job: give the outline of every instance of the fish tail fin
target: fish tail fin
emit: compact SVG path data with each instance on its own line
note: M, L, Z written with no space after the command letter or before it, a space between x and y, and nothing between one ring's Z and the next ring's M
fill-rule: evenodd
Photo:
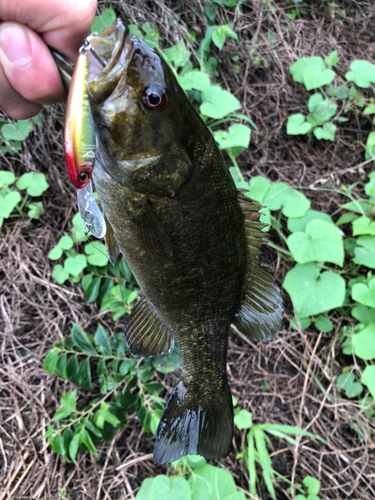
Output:
M154 464L159 465L172 462L188 454L196 454L201 455L208 459L217 459L227 456L231 448L233 432L233 409L231 392L226 379L223 391L219 394L213 391L208 398L202 394L207 394L207 390L201 391L196 387L186 387L182 379L174 389L168 401L157 430L154 454Z

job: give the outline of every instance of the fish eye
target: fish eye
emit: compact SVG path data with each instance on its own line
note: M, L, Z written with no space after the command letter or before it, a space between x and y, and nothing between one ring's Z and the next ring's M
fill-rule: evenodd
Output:
M165 106L167 101L165 89L155 85L154 85L147 88L144 92L143 96L143 100L145 104L149 109L157 111L161 111Z
M89 174L86 172L82 172L78 175L78 179L80 183L82 183L86 182L89 178Z

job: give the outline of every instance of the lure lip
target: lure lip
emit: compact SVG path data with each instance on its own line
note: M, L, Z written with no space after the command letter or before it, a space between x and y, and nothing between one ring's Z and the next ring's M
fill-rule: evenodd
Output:
M95 237L99 239L104 237L106 233L106 225L104 217L97 204L93 195L92 184L90 179L83 188L77 189L77 199L79 212L83 223L85 232L90 232Z

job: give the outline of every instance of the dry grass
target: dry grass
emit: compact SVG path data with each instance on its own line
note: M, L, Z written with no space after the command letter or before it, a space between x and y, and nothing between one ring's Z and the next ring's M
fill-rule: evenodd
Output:
M86 306L79 284L57 285L51 277L51 262L45 257L61 235L69 229L71 217L76 211L74 195L64 170L62 148L63 107L44 109L45 124L34 133L21 154L1 159L1 169L9 168L18 175L24 171L43 171L51 187L42 198L47 213L38 221L7 220L1 230L0 253L0 500L19 499L133 499L143 479L165 471L152 464L153 438L142 434L136 418L131 416L123 430L109 443L100 445L98 461L88 454L80 454L76 463L64 463L48 446L43 436L45 426L50 422L62 394L70 387L68 383L49 377L43 369L43 358L54 342L69 334L71 320L92 333L100 320L112 333L122 330L121 320L113 325L108 314L99 314L96 305ZM308 96L291 78L287 67L303 55L326 55L336 48L340 57L338 72L342 79L352 58L375 59L375 39L372 28L375 15L374 3L349 0L332 2L314 1L297 4L307 12L293 21L286 17L293 5L290 1L252 0L243 5L243 12L219 9L221 23L229 17L241 39L239 46L231 40L218 55L221 82L241 100L244 112L258 124L260 134L253 134L251 147L239 160L245 176L263 175L304 189L314 208L331 214L342 200L336 192L318 190L358 182L359 192L371 168L358 166L363 159L363 144L371 127L371 119L355 117L341 127L335 143L285 135L285 123L289 114L303 109ZM346 362L337 343L340 329L346 318L334 316L335 333L323 334L314 330L295 332L287 329L293 312L289 299L285 297L285 324L277 340L267 345L251 343L247 338L234 332L230 342L228 373L232 389L241 407L252 410L254 422L275 422L299 426L323 438L327 444L301 437L296 448L275 438L272 455L274 469L296 484L309 474L322 481L321 498L370 500L375 498L375 422L363 414L355 400L342 399L335 389L335 378ZM185 36L189 25L199 35L204 32L204 2L160 0L146 3L137 1L132 5L114 1L114 5L133 25L151 21L157 25L166 46ZM232 472L238 485L246 491L248 487L247 471L235 457L245 440L245 434L236 432L233 453L220 464ZM269 247L264 254L264 262L281 283L289 266ZM277 499L290 499L286 483L278 480ZM240 57L240 76L233 72L231 58L236 52ZM176 374L162 379L169 391L175 382ZM174 22L171 7L180 17L181 23ZM262 499L269 498L263 484ZM261 66L254 66L253 60L260 60Z

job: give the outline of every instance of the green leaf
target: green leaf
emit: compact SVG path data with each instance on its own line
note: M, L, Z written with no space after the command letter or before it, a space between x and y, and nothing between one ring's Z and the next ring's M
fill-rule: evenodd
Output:
M156 476L150 486L148 500L160 500L161 498L164 500L191 500L192 496L191 495L190 486L188 482L185 478L181 477L168 477L164 475ZM139 500L138 495L137 496L137 500Z
M304 318L309 316L321 314L335 308L342 306L345 298L345 280L340 276L330 271L326 271L320 274L319 268L310 263L302 265L298 264L288 272L282 286L287 291L291 298L297 314L299 318Z
M341 232L338 228L331 223L320 220L313 220L306 225L305 232L298 232L294 233L287 238L287 245L295 261L300 264L304 264L310 262L331 262L343 267L344 253L343 240Z
M371 323L359 333L353 335L352 342L354 349L355 355L360 358L364 360L369 360L375 358L375 323Z
M38 220L40 217L44 212L43 203L41 202L35 202L27 205L28 210L27 215L32 219Z
M322 316L318 316L314 321L315 327L316 327L318 331L327 333L333 330L333 325L329 318Z
M178 76L178 81L181 86L185 91L189 91L193 89L199 90L199 91L203 92L211 86L209 77L207 74L200 71L197 69L193 69L195 70L190 71L182 76Z
M300 83L304 83L306 90L311 90L332 83L335 77L335 73L332 69L327 69L323 59L319 56L306 58L304 57L300 59L290 67L290 71L294 80Z
M48 257L51 260L55 260L59 259L62 255L63 251L59 246L56 246L49 252ZM67 272L68 275L66 279L70 276L69 275Z
M170 63L174 65L176 69L183 66L188 62L190 57L192 53L187 49L185 44L183 40L180 40L178 43L169 49L165 50L163 53L164 58Z
M94 22L93 23L91 27L91 32L94 32L99 33L103 31L107 27L111 26L116 19L116 15L113 9L108 8L103 11L100 16L95 16Z
M75 276L79 276L82 271L87 267L87 263L86 258L85 256L81 254L77 254L76 256L67 258L64 263L64 268L70 275Z
M81 281L81 285L84 292L85 292L89 289L88 288L92 282L93 278L93 276L92 274L88 274L84 276L83 277Z
M304 135L308 133L312 129L312 125L305 120L305 116L300 113L296 113L298 114L293 114L288 117L286 128L288 135Z
M375 309L364 306L354 306L351 311L351 315L361 323L365 325L365 326L372 322L375 323Z
M63 284L69 277L69 273L64 269L62 265L58 264L53 267L53 270L51 274L53 278L58 282L56 283Z
M354 301L358 302L363 305L370 307L375 308L375 277L369 281L368 287L365 283L357 283L353 285L351 294Z
M51 376L53 376L56 370L56 367L59 354L55 349L51 349L45 358L44 363L44 368L48 373Z
M375 269L375 236L360 236L357 240L357 245L354 249L355 258L353 260L354 263L365 266L372 269Z
M214 137L219 146L219 149L241 148L244 149L248 148L250 142L250 138L251 132L250 128L245 125L241 124L234 124L229 127L227 132L221 130L214 132Z
M334 66L339 62L339 58L336 50L334 50L324 59L325 63L329 66Z
M5 124L1 128L1 135L8 141L14 140L19 141L23 141L28 137L29 133L32 129L32 124L27 120L15 120L14 122ZM23 188L18 188L21 189Z
M71 333L71 337L74 344L80 351L89 355L94 355L92 356L98 355L88 337L82 329L74 322Z
M108 258L106 249L105 245L99 242L95 241L96 242L91 242L85 245L85 252L88 256L87 260L89 264L94 265L101 267L108 264Z
M327 213L320 212L313 210L308 210L303 217L295 218L288 218L287 225L289 231L293 233L298 232L305 232L307 224L313 220L320 220L324 221L328 223L333 223L331 218Z
M362 88L368 88L373 83L375 83L375 65L365 60L354 60L350 65L350 71L346 73L345 77L347 81L352 81L358 86Z
M62 353L64 354L60 354L57 360L56 367L56 372L58 376L64 379L68 378L67 377L67 357L66 353Z
M89 358L85 358L79 365L77 376L77 384L89 390L92 390L91 377L91 370L90 365Z
M368 389L374 400L375 400L375 366L373 365L368 365L364 370L361 377L361 383L365 385Z
M370 235L375 236L375 221L372 221L369 217L363 216L358 218L352 222L353 230L353 236L362 235Z
M60 434L58 434L48 439L50 446L54 452L62 456L66 455L66 449L65 449L63 436Z
M73 227L71 233L72 231L72 237L74 242L79 243L87 240L87 238L84 230L84 226L80 215L79 212L73 217L72 221Z
M152 394L159 394L164 388L163 384L156 382L152 382L154 383L145 383L144 385L144 389Z
M203 91L203 102L200 106L200 111L202 115L216 119L222 118L236 110L241 108L241 103L235 96L217 86L210 86Z
M252 426L252 415L249 411L241 409L238 413L238 414L234 416L234 422L238 429L250 429Z
M336 114L337 108L337 104L333 103L328 98L324 98L319 92L309 97L308 105L308 109L312 114L307 117L308 122L313 126L319 126L327 122Z
M142 481L141 487L138 492L136 496L136 500L150 500L150 490L155 478L147 478Z
M0 187L6 187L11 184L15 182L15 175L11 172L3 170L0 170Z
M309 318L303 318L301 319L297 317L294 317L291 322L290 325L293 330L304 330L308 328L311 324L311 319Z
M265 196L272 184L265 178L261 176L256 176L251 179L249 183L249 191L245 194L252 199L260 203L262 203Z
M371 205L367 202L363 200L357 200L359 201L355 201L343 204L341 207L359 214L362 215L366 212L371 208Z
M262 201L262 203L266 205L269 210L278 210L282 208L282 213L287 217L302 217L306 213L310 206L310 202L303 194L296 190L292 189L284 183L280 182L272 185L267 191Z
M360 382L356 381L353 373L349 372L340 374L336 381L336 385L339 390L344 390L348 398L353 398L358 396L362 393L363 388Z
M81 436L81 434L80 433L76 433L70 442L69 447L69 454L72 460L74 461L76 458L80 442Z
M94 302L98 297L100 288L101 281L101 277L95 277L92 281L88 287L86 293L85 291L85 296L87 304Z
M29 172L22 175L17 182L16 185L18 189L22 190L26 189L27 194L31 196L36 197L41 196L42 193L47 190L49 186L43 173Z
M222 500L231 494L236 492L236 488L234 480L231 474L227 470L207 464L198 467L190 477L189 482L192 492L192 500Z
M357 218L357 215L356 215L352 213L345 213L341 215L336 223L337 226L344 224L350 223L351 222Z
M99 324L96 331L94 338L95 344L97 349L101 354L109 356L110 355L112 351L108 332L104 329L102 325Z
M4 196L6 197L0 197L0 217L5 218L5 219L9 217L13 210L21 200L21 196L19 192L15 191L11 191Z
M99 456L97 451L93 443L90 435L86 429L83 429L81 432L80 436L81 436L80 440L82 444L84 444L88 450L89 451L96 457L98 457Z
M72 392L68 392L60 398L60 403L62 407L69 408L73 410L74 411L76 410L76 406L77 390L73 390Z
M324 139L332 141L334 141L335 137L335 133L337 128L335 124L330 123L326 123L323 127L316 127L313 132L315 136L318 140Z
M70 357L67 364L67 379L71 382L75 384L79 385L78 374L79 368L78 359L76 355L72 355L74 356L70 356Z
M68 235L65 235L61 237L57 245L57 247L61 248L63 250L70 250L73 246L74 243L72 238Z

